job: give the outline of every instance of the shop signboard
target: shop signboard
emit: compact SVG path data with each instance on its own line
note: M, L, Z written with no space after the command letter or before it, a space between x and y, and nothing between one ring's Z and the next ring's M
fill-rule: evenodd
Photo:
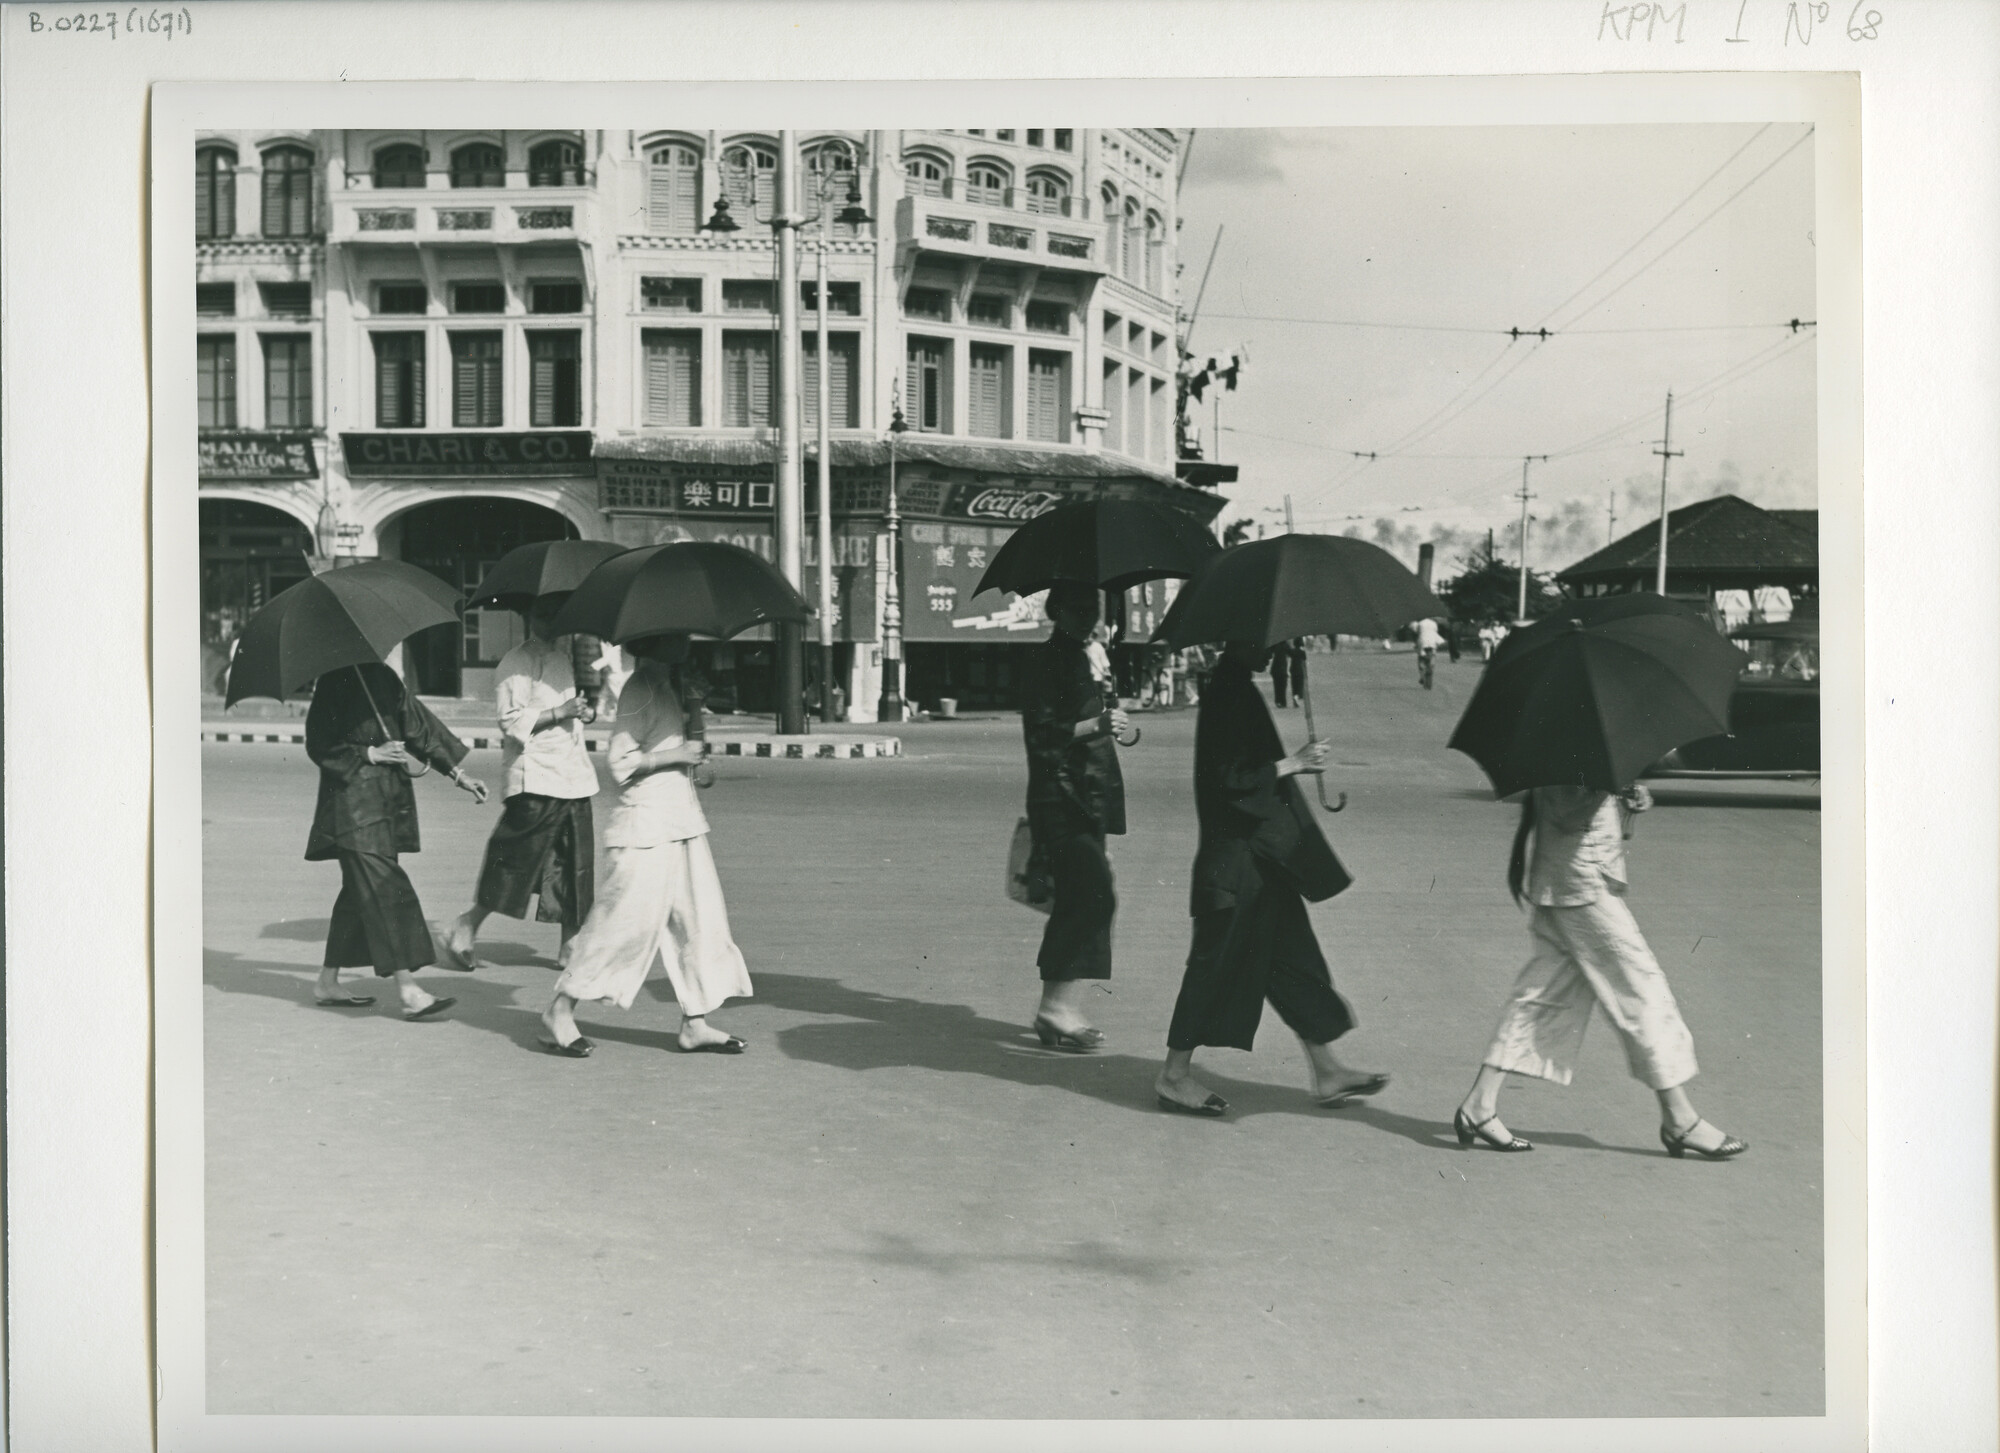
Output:
M199 439L199 479L211 481L304 479L317 478L318 468L311 436L300 434L244 431L202 435Z
M1000 591L974 592L995 551L1014 533L1012 527L921 520L905 523L902 586L904 638L914 642L1031 642L1041 638L1047 625L1040 594L1024 598Z
M599 507L608 514L629 513L701 517L744 515L770 517L775 503L775 469L769 464L736 465L615 458L598 459Z
M344 433L340 436L348 475L353 478L532 477L567 476L590 471L593 437L588 430L569 431L428 433L415 431L387 433Z

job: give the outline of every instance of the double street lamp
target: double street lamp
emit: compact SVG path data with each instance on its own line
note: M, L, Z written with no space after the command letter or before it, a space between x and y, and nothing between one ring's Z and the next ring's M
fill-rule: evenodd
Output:
M845 205L835 212L831 198L822 193L816 215L801 214L798 205L799 156L796 131L780 131L776 178L776 206L770 223L778 239L779 426L776 515L776 552L780 571L796 589L802 586L803 484L800 454L799 379L800 368L798 230L818 221L817 316L818 530L822 721L833 721L833 572L830 428L830 371L827 258L832 224L860 226L873 220L863 207L857 167L850 169ZM777 729L782 736L804 732L803 629L792 622L777 625ZM739 230L725 196L718 196L714 213L704 230L725 234ZM749 196L754 218L754 189Z

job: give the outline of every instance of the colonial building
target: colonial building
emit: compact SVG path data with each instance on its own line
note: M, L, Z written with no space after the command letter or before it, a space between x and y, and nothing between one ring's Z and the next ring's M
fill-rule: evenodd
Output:
M309 374L272 372L270 300L243 291L282 263L274 253L232 257L246 312L202 322L203 346L233 333L232 390L254 341L260 401L302 376L315 401L221 415L204 372L204 503L253 502L273 528L312 532L314 554L409 559L467 588L509 547L537 538L728 539L771 556L777 435L776 134L665 129L617 132L356 131L202 139L198 185L226 151L236 197L261 199L264 247L284 239L311 291L296 332L309 341ZM1062 500L1106 491L1162 498L1211 519L1222 500L1176 477L1176 133L1155 129L1016 129L810 133L802 137L802 283L809 599L814 592L819 278L826 278L839 685L864 719L879 693L892 417L907 425L892 450L904 539L899 578L911 700L1008 701L1016 651L1042 632L1031 604L972 593L981 569L1016 523ZM476 613L412 641L405 664L427 694L480 694L519 626L505 613ZM700 648L722 694L751 710L769 706L770 645L754 638ZM270 231L272 183L243 179L253 165L262 177L305 175L298 239ZM228 479L205 466L213 447L272 472ZM203 242L202 282L224 265Z

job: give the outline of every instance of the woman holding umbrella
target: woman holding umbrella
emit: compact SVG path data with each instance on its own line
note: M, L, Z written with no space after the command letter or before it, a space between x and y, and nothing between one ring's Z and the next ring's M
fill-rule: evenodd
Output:
M591 801L598 789L598 778L586 752L581 728L596 715L575 684L572 643L552 630L557 612L593 567L625 549L609 541L538 541L511 551L494 566L470 606L499 605L522 613L528 637L503 656L496 669L495 706L503 737L504 811L487 844L472 904L452 925L448 944L455 968L472 969L477 930L491 912L524 920L534 895L538 920L560 924L559 964L568 962L569 944L594 901L594 826Z
M1453 1115L1460 1146L1480 1143L1507 1153L1533 1149L1499 1120L1498 1098L1509 1071L1568 1085L1592 1011L1600 1006L1623 1042L1630 1072L1656 1094L1662 1117L1660 1140L1670 1155L1722 1160L1744 1153L1748 1146L1700 1117L1685 1089L1697 1072L1692 1038L1666 979L1625 902L1628 817L1651 806L1650 794L1633 780L1645 766L1686 741L1723 731L1741 654L1694 614L1656 595L1568 603L1558 615L1512 634L1492 660L1450 743L1478 761L1503 796L1527 790L1507 869L1513 899L1529 904L1532 947L1469 1092Z
M467 750L386 664L368 663L335 669L318 678L305 728L307 756L320 768L318 799L305 857L309 861L338 860L343 882L330 917L326 949L314 999L324 1007L357 1007L374 1003L373 997L343 991L338 980L343 967L372 967L376 976L396 980L405 1019L427 1019L454 1005L454 998L433 996L415 982L415 970L436 963L431 932L416 893L398 857L421 850L411 773L436 768L480 803L487 795L486 785L458 770Z
M636 658L636 669L623 688L606 759L622 791L605 824L607 862L601 894L571 944L570 958L542 1017L548 1051L581 1059L595 1049L573 1019L579 1001L608 1001L628 1009L662 953L683 1016L677 1039L682 1051L741 1054L747 1042L710 1024L707 1016L729 999L753 995L747 964L733 938L693 774L703 763L706 743L689 737L689 693L684 671L691 630L723 639L759 622L806 619L807 605L770 564L746 549L714 542L685 542L630 551L601 564L577 588L551 626L557 633L583 631L620 644Z
M308 682L317 682L306 722L306 752L320 770L317 805L305 857L310 861L338 860L343 882L332 913L315 1002L328 1007L362 1007L375 999L341 990L338 971L345 967L372 967L378 977L396 978L406 1018L427 1019L456 1002L432 996L416 984L413 971L435 962L432 936L413 887L396 859L421 848L411 776L437 769L481 803L486 785L459 772L466 750L382 660L416 630L456 622L459 593L426 572L400 561L376 560L328 571L278 593L247 625L230 668L226 704L261 696L283 699Z

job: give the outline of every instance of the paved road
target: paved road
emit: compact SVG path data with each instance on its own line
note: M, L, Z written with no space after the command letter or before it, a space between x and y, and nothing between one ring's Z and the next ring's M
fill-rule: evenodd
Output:
M1697 1036L1697 1104L1754 1148L1735 1164L1675 1163L1659 1152L1653 1106L1599 1022L1574 1085L1511 1088L1508 1121L1541 1147L1529 1157L1459 1152L1448 1127L1526 944L1501 879L1514 818L1443 743L1477 667L1441 667L1437 692L1417 690L1408 656L1314 658L1321 715L1351 807L1330 823L1358 885L1313 916L1361 1025L1343 1047L1396 1079L1375 1107L1328 1114L1309 1105L1301 1049L1269 1014L1256 1052L1203 1051L1207 1074L1238 1111L1221 1124L1160 1114L1149 1090L1186 947L1192 713L1152 716L1127 760L1133 833L1114 849L1122 899L1115 977L1096 1001L1111 1047L1092 1059L1044 1053L1027 1030L1039 919L1001 899L1000 868L1024 783L1017 724L997 718L907 728L903 761L729 763L705 800L736 928L759 994L717 1017L754 1044L739 1060L673 1052L677 1010L661 977L630 1012L586 1010L597 1056L572 1062L533 1051L554 930L492 919L489 972L446 980L461 1006L442 1023L312 1008L309 987L338 873L301 860L314 772L291 746L204 747L209 1409L214 1412L1248 1418L1817 1414L1822 1408L1818 813L1799 801L1692 798L1647 816L1632 846L1633 902ZM409 866L433 919L462 908L494 810L423 781L424 853Z

